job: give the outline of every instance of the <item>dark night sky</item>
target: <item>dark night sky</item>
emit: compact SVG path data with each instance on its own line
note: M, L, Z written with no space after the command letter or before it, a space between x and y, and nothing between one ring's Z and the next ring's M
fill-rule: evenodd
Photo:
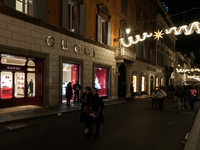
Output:
M180 15L174 16L173 15L187 10L193 8L200 7L200 0L162 0L160 1L165 2L166 6L169 7L169 13L174 24L177 27L184 25L188 25L193 22L195 21L199 21L200 23L200 9L190 11ZM186 49L194 52L195 56L196 56L195 63L197 63L200 67L200 34L196 34L196 32L195 32L191 35L187 36L182 33L182 35L178 35L177 38L178 38L177 45L177 49L181 48L182 49Z

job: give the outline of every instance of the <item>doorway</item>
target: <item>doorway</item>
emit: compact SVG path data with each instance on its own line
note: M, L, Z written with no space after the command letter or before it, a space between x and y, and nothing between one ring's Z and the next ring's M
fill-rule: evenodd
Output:
M63 73L62 88L62 103L66 103L66 88L69 82L71 82L71 83L72 88L75 83L76 83L76 79L79 83L79 65L77 64L67 63L63 63ZM74 90L71 91L74 93Z
M119 68L119 71L120 75L118 77L118 97L126 97L126 69L124 64L121 64Z
M150 94L152 94L153 88L153 76L151 76L150 79Z

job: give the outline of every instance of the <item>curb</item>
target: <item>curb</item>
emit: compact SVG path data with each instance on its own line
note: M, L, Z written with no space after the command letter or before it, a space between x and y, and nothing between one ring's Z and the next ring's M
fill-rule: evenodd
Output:
M184 150L197 150L198 147L199 149L198 145L200 129L200 108L199 110L195 120L192 128L190 134L189 132L189 137L184 148Z
M18 119L5 121L0 121L0 125L2 125L10 123L14 123L22 121L24 122L29 120L32 119L41 118L43 117L56 115L59 116L63 114L73 112L80 111L81 109L81 108L79 109L75 109L71 110L61 111L56 112L54 111L55 112L46 113L39 115L34 115L30 117L26 117ZM113 103L105 105L105 107L117 105L126 103L128 101L123 100L123 101L115 103ZM61 113L60 115L58 114Z

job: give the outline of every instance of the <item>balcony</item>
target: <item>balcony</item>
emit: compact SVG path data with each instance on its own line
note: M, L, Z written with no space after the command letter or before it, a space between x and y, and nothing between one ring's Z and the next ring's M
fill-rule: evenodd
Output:
M122 48L118 48L116 51L116 57L115 57L118 63L119 62L124 62L124 60L128 60L133 62L134 61L136 60L136 53L132 51L130 51L130 50L123 47Z

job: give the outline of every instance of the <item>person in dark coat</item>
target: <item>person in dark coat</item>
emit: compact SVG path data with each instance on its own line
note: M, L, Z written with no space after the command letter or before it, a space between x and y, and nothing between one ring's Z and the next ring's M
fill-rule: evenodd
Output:
M78 81L79 80L76 80L76 84L73 85L74 95L75 96L74 99L74 104L76 104L76 100L78 105L79 101L79 91L81 90L81 86Z
M91 133L92 122L91 118L89 114L89 111L88 113L84 112L84 107L88 107L90 110L90 104L92 96L91 89L90 87L86 87L85 89L85 93L83 93L83 95L81 97L81 101L82 105L81 114L79 122L81 123L85 123L86 124L86 128L84 132L85 133L88 135L92 134Z
M73 93L72 92L71 82L69 82L66 88L66 97L67 101L66 106L70 106L70 101L72 97Z
M93 134L93 138L99 137L99 135L100 123L104 123L104 117L103 119L102 109L104 108L104 104L101 97L99 97L99 95L97 93L97 89L93 87L92 90L92 94L91 109L92 109L98 112L98 117L94 118L92 118L92 122L95 123L96 123L96 131L94 135Z
M194 109L195 99L193 95L189 98L189 103L192 111Z
M131 93L131 97L135 97L134 92L134 87L132 83L130 89Z

